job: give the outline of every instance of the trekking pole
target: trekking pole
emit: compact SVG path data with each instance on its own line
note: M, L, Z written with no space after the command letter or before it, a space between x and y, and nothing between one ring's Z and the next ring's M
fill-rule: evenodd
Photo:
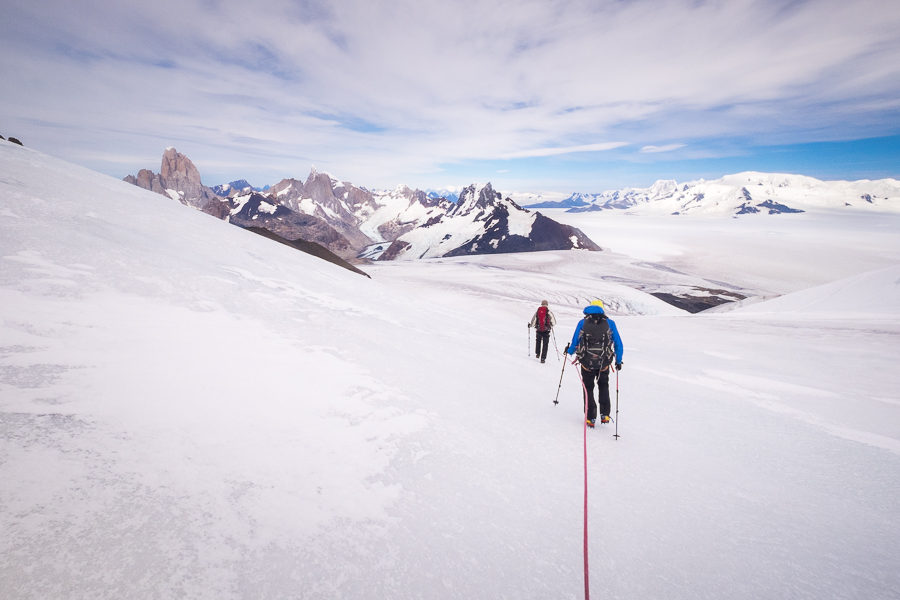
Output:
M555 329L551 328L551 333L553 340L554 346L558 360L560 360L560 354L555 336Z
M528 330L528 347L527 356L529 356L530 358L531 352L531 327L529 323Z
M560 391L564 372L567 360L563 360L563 364L561 372L561 375L557 392L556 397L554 401L554 405L558 404L558 398ZM566 348L566 352L567 352L569 347L567 344Z
M619 393L619 372L616 368L616 409L615 430L614 437L617 441L619 437L618 431L618 422L619 416L618 418L619 411L618 407Z

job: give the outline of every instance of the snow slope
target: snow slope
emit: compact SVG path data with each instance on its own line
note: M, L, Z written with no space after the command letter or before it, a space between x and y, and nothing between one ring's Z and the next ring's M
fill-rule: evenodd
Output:
M824 255L814 277L792 284L793 269L773 251L731 264L695 255L677 274L664 262L714 244L695 230L673 230L648 217L641 254L612 239L612 251L499 255L373 265L371 281L148 192L0 140L0 574L0 589L8 598L583 598L583 431L579 380L554 357L542 366L533 359L525 325L543 296L560 321L554 344L562 348L588 298L603 296L625 340L625 367L619 378L618 441L609 427L587 432L591 594L606 598L893 598L900 584L895 558L900 554L900 378L894 365L900 344L900 308L895 304L898 240L870 224L875 248L854 244L868 227L830 223L818 244ZM765 281L796 294L723 313L689 316L628 285L644 277ZM737 228L722 232L737 255L759 251L758 230ZM818 238L802 228L773 237L805 258L801 242ZM857 307L836 318L814 318L829 302ZM857 281L842 281L851 265L874 265ZM627 231L639 236L644 221L634 221ZM585 231L606 226L585 218Z

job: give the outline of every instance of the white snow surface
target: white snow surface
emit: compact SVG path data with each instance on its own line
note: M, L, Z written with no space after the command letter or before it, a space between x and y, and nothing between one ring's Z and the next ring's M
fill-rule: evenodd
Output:
M458 247L463 243L484 233L484 222L474 220L475 214L446 217L439 222L428 227L418 227L402 235L397 239L409 244L410 248L398 258L402 260L413 260L421 258L431 258L438 257Z
M279 205L273 204L263 201L261 201L259 205L259 211L264 212L270 214L274 214L277 210Z
M536 218L536 213L530 211L518 209L509 203L504 201L508 212L508 230L510 235L517 235L527 237L530 235Z
M413 202L403 193L408 193L408 189L404 186L389 192L375 193L375 202L379 207L369 214L358 214L362 221L360 228L362 232L375 242L384 242L383 236L379 233L378 228L388 222L394 220L403 223L424 222L433 214L439 212L434 208L429 208L417 202Z
M232 216L236 215L242 211L244 207L247 203L252 198L252 194L246 194L237 196L233 199L234 207L229 214Z
M594 598L741 599L896 598L900 583L900 371L895 367L900 348L900 239L896 214L795 215L789 220L685 220L605 213L565 216L607 250L492 255L371 265L371 280L247 232L154 193L0 140L0 596L17 600L67 598L393 598L583 598L584 448L587 452L590 590ZM610 386L618 423L584 432L580 382L552 350L546 365L535 361L526 325L541 299L548 299L559 323L552 342L561 350L590 298L602 297L625 342L625 368ZM732 310L690 315L635 289L634 282L705 281L710 278L742 285L753 299Z

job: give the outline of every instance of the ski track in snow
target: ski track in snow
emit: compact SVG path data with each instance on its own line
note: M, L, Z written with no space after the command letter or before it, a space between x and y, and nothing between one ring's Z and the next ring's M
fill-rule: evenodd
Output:
M583 404L577 369L559 357L587 301L602 296L625 340L625 367L610 384L615 423L587 432L591 592L595 597L696 599L819 598L891 598L900 587L895 558L900 554L900 376L895 366L900 334L892 265L900 264L900 243L882 223L868 231L860 219L734 222L666 227L664 219L584 215L572 222L604 247L603 231L615 232L611 250L471 257L372 266L370 281L121 182L0 142L0 456L0 596L21 600L53 598L582 598ZM703 277L730 281L762 296L791 291L776 304L747 303L736 310L691 316L623 283L697 284ZM533 359L534 334L524 327L543 298L559 320L546 365ZM819 259L804 244L816 240Z

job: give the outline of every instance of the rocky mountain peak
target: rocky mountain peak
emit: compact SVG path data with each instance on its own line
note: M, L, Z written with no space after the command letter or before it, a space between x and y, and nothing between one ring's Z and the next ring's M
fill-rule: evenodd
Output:
M325 199L326 198L333 199L334 195L332 177L325 173L320 173L314 168L312 168L306 181L303 187L306 196L309 197Z
M494 206L498 201L502 200L502 195L494 190L490 182L481 186L474 184L470 185L464 189L460 193L458 202L450 215L467 215L473 212L480 212L485 211Z
M268 194L275 196L282 200L283 197L294 198L299 198L302 196L303 186L304 185L302 181L292 178L286 178L271 186L268 190ZM287 206L293 210L296 210L296 206Z
M160 173L161 178L178 191L184 191L186 195L194 195L188 192L199 192L202 183L199 171L188 157L180 153L174 147L168 147L162 157Z
M188 157L180 153L173 147L168 147L163 153L159 175L145 169L140 170L137 176L127 175L124 180L140 187L165 195L176 196L183 203L203 210L212 201L217 199L215 192L202 184L199 170Z

